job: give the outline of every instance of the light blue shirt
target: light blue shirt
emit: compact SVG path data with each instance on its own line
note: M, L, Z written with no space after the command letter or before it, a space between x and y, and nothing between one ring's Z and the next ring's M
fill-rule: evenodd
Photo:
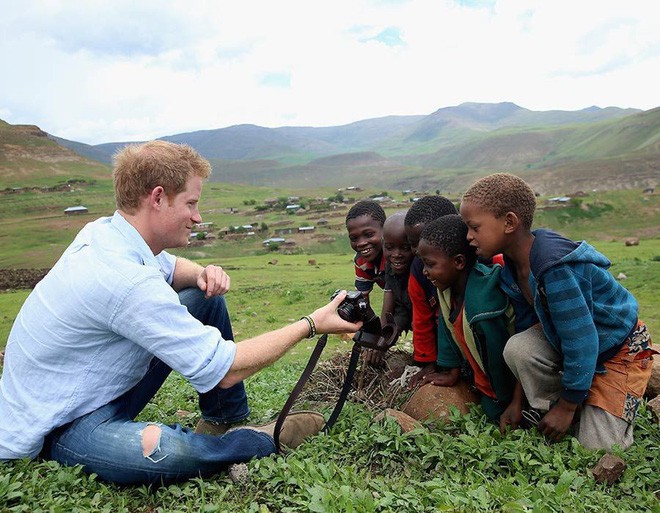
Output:
M236 347L233 341L224 340L216 328L205 326L190 315L171 286L176 258L164 251L155 257L137 230L117 212L111 217L102 218L85 226L45 278L36 286L23 305L12 327L6 348L3 375L0 381L0 460L37 456L42 448L45 436L57 427L95 410L120 396L137 384L145 374L151 359L155 356L183 375L199 393L209 391L224 377L234 359Z

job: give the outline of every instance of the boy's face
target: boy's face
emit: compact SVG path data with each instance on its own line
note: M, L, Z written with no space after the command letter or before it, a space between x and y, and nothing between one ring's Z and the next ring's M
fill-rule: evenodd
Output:
M412 261L414 254L408 240L402 223L393 225L386 222L383 232L383 254L395 274L404 274L409 271L410 262Z
M381 223L368 215L363 215L347 221L346 226L348 232L350 244L353 250L360 254L368 262L374 261L381 252L382 248L382 233L383 231Z
M425 240L421 239L418 246L417 254L424 264L423 273L439 291L443 291L457 283L460 276L460 272L464 267L456 257L449 257L442 249L432 246Z
M417 249L421 233L424 227L424 223L419 223L412 226L405 226L405 231L408 242L411 248L414 256L417 252Z
M506 226L505 215L498 219L490 212L482 208L473 202L461 202L460 215L468 227L467 239L471 246L475 247L477 255L482 258L490 258L505 251L505 232Z

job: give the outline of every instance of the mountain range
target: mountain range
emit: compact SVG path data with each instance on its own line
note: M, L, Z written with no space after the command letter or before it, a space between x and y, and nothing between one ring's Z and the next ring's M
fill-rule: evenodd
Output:
M477 177L495 171L513 172L528 180L540 193L557 194L579 189L655 187L660 175L660 108L643 111L632 109L590 107L579 111L534 111L507 102L495 104L469 103L440 109L428 115L394 116L358 121L347 125L331 127L290 127L268 128L252 125L243 125L164 136L160 139L191 145L212 162L214 170L211 180L267 186L300 188L361 186L369 188L461 191ZM113 153L128 141L89 145L48 135L49 141L71 153L98 163L109 164ZM0 172L8 153L3 142L3 133L14 125L0 124Z

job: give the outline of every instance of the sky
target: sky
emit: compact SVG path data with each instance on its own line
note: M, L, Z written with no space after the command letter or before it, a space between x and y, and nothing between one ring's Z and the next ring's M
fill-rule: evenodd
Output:
M591 106L648 109L660 106L660 36L656 0L90 0L0 0L0 119L12 124L34 124L53 135L89 144L147 140L173 134L249 123L267 127L294 126L336 126L389 115L428 115L441 108L468 102L512 102L531 110L577 110Z

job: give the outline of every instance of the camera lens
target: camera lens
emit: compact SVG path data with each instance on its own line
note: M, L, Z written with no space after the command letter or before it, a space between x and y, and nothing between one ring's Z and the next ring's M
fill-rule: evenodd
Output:
M352 304L344 302L339 307L337 310L339 316L343 319L349 322L355 322L354 315L354 309Z

